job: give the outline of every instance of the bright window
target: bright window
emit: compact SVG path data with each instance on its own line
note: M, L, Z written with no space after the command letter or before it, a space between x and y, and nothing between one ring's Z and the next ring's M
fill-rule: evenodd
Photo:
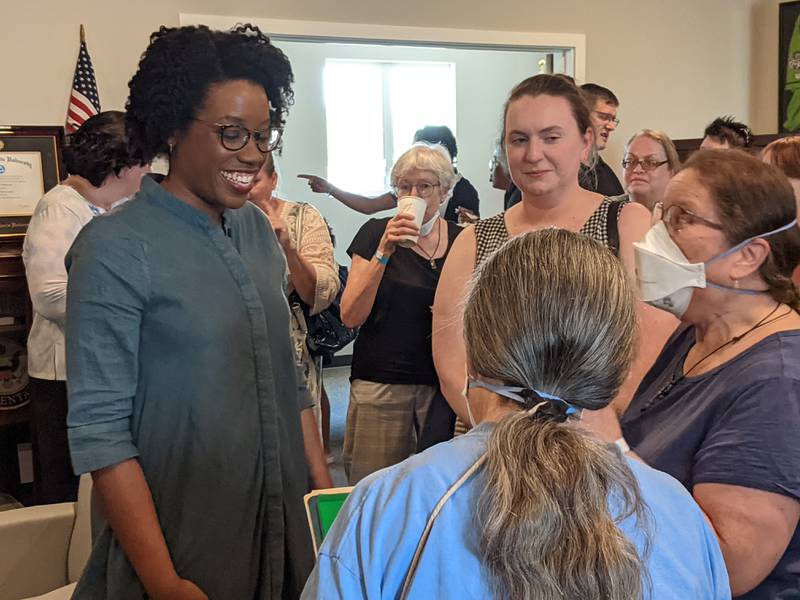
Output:
M378 194L388 189L390 170L395 161L410 145L417 130L427 125L447 125L456 135L455 80L455 65L451 63L431 62L397 62L326 59L324 73L324 90L327 127L327 177L333 184L342 189L363 194Z

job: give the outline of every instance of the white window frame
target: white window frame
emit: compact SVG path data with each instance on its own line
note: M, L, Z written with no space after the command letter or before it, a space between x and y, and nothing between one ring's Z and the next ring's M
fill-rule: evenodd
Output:
M294 41L317 41L322 42L392 44L451 47L468 47L473 49L524 50L539 52L566 51L566 73L574 77L579 84L586 80L586 34L558 33L436 28L272 19L249 16L226 16L189 13L179 13L180 25L196 25L203 24L216 29L228 29L239 23L252 23L269 35L279 39Z
M357 59L330 57L323 60L326 67L329 62L350 63L367 63L379 66L381 70L382 90L383 141L382 139L383 155L385 164L383 176L384 185L380 189L370 190L353 190L359 193L368 195L380 194L386 191L388 185L390 172L396 158L394 154L395 148L395 142L392 118L395 110L390 101L390 92L391 78L389 74L393 66L406 64L415 65L441 65L450 67L452 83L455 87L456 79L456 65L451 62L438 60L432 61L417 60L409 61L359 58ZM453 105L453 122L449 125L457 139L457 106ZM327 179L335 179L334 175L329 170L326 174ZM327 117L328 106L325 109Z

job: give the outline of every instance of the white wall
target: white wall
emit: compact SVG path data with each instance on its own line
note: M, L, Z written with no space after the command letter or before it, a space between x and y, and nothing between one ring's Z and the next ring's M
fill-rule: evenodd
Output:
M77 52L78 24L84 22L104 109L122 108L127 94L127 83L147 42L148 35L160 25L178 25L178 13L248 15L266 18L451 28L586 34L586 79L609 86L621 97L621 125L604 157L617 169L625 139L642 127L662 128L675 138L696 137L714 116L731 113L751 122L757 132L775 131L777 0L492 0L406 0L397 3L384 0L233 0L139 0L134 4L113 0L41 0L37 2L5 3L3 15L3 67L0 73L0 124L62 124ZM483 178L479 168L464 164L464 171L476 181ZM478 85L472 92L477 95L487 93ZM496 118L497 108L488 116Z
M295 178L298 173L326 174L326 126L323 98L323 67L326 58L453 62L456 72L457 131L459 170L479 191L482 214L489 216L502 210L502 192L492 189L488 181L488 165L499 130L502 104L513 85L536 71L540 54L529 52L404 47L375 45L277 41L291 61L295 77L295 104L290 111L287 123L283 155L277 159L281 175L280 194L287 199L312 202L328 220L337 235L337 260L348 263L345 251L350 241L366 218L324 195L312 194L305 181ZM358 136L359 123L352 123L353 136ZM420 123L421 126L437 123Z

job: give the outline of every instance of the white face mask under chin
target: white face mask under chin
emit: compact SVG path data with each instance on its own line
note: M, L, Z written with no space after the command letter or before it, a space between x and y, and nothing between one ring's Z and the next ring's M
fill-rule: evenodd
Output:
M428 235L432 232L434 227L438 221L439 217L438 210L428 221L423 223L420 228L420 235L424 237Z
M755 239L768 237L789 229L796 225L796 220L784 226L761 235L749 238L707 261L698 263L691 263L671 237L663 221L660 221L649 230L643 242L634 244L637 276L641 299L647 303L671 313L680 319L689 307L694 288L713 287L741 294L763 294L764 290L755 290L739 289L710 282L706 280L706 266L735 252L744 247Z

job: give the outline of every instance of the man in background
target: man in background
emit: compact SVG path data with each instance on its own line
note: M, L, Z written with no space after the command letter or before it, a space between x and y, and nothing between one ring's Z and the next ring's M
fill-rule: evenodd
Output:
M614 132L619 123L618 115L619 101L613 92L607 88L594 83L587 83L579 87L586 99L590 112L590 117L595 133L595 144L597 152L596 161L593 169L582 169L580 180L581 187L601 194L605 196L616 196L624 193L622 185L614 172L602 158L600 154L607 146L610 135Z
M701 149L714 149L747 148L751 147L753 134L749 127L743 123L735 121L733 116L725 116L723 117L718 117L707 126L704 132L704 138L701 144Z

